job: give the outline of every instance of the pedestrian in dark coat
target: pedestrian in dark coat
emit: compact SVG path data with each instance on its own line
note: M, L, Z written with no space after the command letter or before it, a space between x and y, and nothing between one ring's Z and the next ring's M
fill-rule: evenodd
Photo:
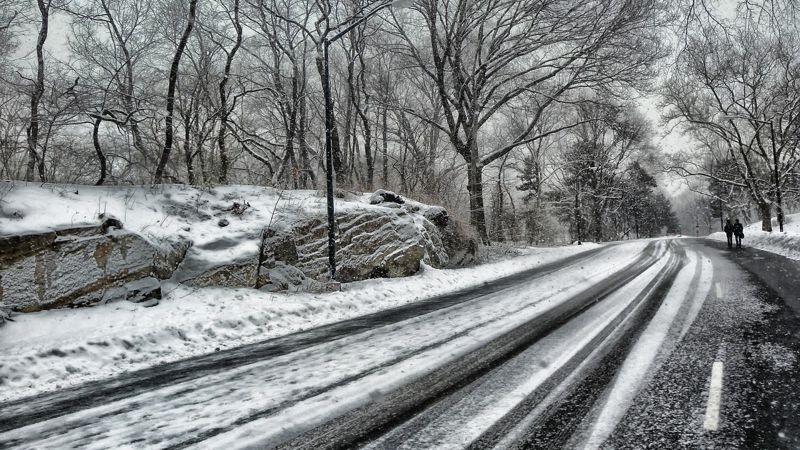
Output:
M737 218L734 225L733 226L733 233L736 239L736 244L737 248L741 248L741 241L744 236L743 231L743 226L739 221Z
M726 223L723 229L726 235L727 239L728 248L732 248L733 243L732 241L732 237L734 228L732 223L731 223L730 219L727 219Z

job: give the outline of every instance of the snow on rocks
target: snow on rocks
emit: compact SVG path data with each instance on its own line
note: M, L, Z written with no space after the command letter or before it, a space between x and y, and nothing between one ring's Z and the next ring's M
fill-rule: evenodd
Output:
M15 311L29 312L66 306L76 306L94 303L104 298L108 290L133 281L151 276L158 250L136 234L110 226L106 220L100 227L84 226L37 234L17 235L0 238L0 302ZM151 286L147 296L152 299L157 288ZM141 289L136 288L136 296L142 295Z
M317 191L285 191L253 186L226 186L208 190L181 186L132 187L99 187L5 182L0 213L0 236L6 236L3 248L14 249L16 259L3 258L3 281L5 297L0 299L17 311L32 311L54 307L76 306L119 297L122 292L134 291L134 299L145 300L158 295L142 295L135 289L121 288L123 284L149 277L167 281L168 290L180 282L196 287L244 287L277 290L318 290L327 276L326 199ZM395 193L381 190L366 196L380 198L383 203L394 205L395 209L371 205L363 198L344 192L337 201L338 281L349 282L368 278L407 276L418 272L421 262L436 267L470 262L476 248L474 240L452 227L445 229L446 210L403 199ZM276 242L269 229L280 233L294 250L294 257L275 247ZM38 247L19 244L22 235L29 241L43 241ZM68 230L79 230L80 239L59 237L75 234ZM96 256L97 264L83 264ZM436 218L436 226L428 220L428 216ZM28 253L18 254L25 247Z

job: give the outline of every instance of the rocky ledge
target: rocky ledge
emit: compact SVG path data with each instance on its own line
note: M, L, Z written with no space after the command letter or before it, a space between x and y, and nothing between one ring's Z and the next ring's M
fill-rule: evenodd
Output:
M258 249L235 260L218 263L205 257L209 248L224 248L237 242L237 237L227 236L221 224L219 238L195 249L191 242L179 239L163 242L154 242L124 228L124 224L114 218L102 218L98 225L64 229L43 233L0 237L0 311L29 312L62 307L76 307L122 299L155 305L161 297L161 287L173 282L202 288L211 286L252 288L273 291L315 291L330 288L328 263L327 220L324 215L312 214L297 220L264 225L257 237ZM417 273L423 263L438 268L464 265L474 261L477 243L450 218L444 208L407 201L395 193L381 190L367 197L369 205L346 208L335 215L337 238L337 282L350 282L372 278L409 276Z

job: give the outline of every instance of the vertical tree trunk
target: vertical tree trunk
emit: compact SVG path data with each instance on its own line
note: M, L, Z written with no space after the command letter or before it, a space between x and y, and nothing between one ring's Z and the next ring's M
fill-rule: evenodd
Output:
M603 211L602 200L596 199L593 203L592 212L593 218L594 238L596 243L602 242L603 238L602 232L603 228L602 227Z
M99 129L102 122L102 115L98 115L95 119L93 126L92 137L93 143L98 159L100 166L100 175L98 180L94 185L103 185L107 174L107 160L101 148L99 137Z
M165 121L165 144L154 177L154 183L158 184L162 182L163 175L172 150L174 136L173 121L175 98L175 92L177 84L180 62L189 38L194 26L196 15L196 9L198 0L190 0L189 7L189 15L187 23L180 40L170 67L169 79L166 104L167 115Z
M336 172L337 182L339 182L339 174L342 170L342 163L340 142L338 130L338 126L336 125L335 112L333 106L333 101L331 98L331 109L330 113L331 127L331 147L333 171ZM325 69L323 64L322 49L318 49L319 56L316 59L316 65L320 78L325 78ZM321 46L326 45L323 43L318 44Z
M759 215L762 222L762 231L772 232L771 217L771 205L767 202L759 202L758 205Z
M190 185L196 185L196 178L193 165L193 149L191 144L192 120L192 115L193 105L190 104L188 110L184 115L184 140L183 144L184 148L184 157L187 173L187 180Z
M475 229L481 241L485 244L489 245L489 239L486 227L485 212L483 199L482 170L478 166L477 157L472 157L468 163L468 186L469 200L471 224Z
M388 138L387 125L388 107L384 106L382 114L382 181L383 187L387 187L388 179Z
M129 127L131 131L133 139L133 146L142 156L147 163L153 160L153 156L144 148L141 132L134 114L137 107L135 103L134 90L135 85L134 78L134 74L133 59L127 45L127 41L120 31L115 19L106 1L102 0L101 4L117 45L118 45L125 59L125 80L123 104L126 110L126 114L130 117L130 123Z
M306 96L302 94L299 100L298 116L298 131L297 138L300 151L300 163L302 167L300 180L302 188L316 187L316 183L309 162L309 151L306 139L307 109L306 111ZM305 78L302 83L305 84Z
M50 0L37 0L37 4L41 18L40 25L36 47L37 67L36 81L35 81L31 95L30 104L30 123L27 130L27 142L29 157L26 172L26 181L33 181L34 171L39 158L37 149L38 145L40 120L39 111L39 104L44 91L44 79L45 75L44 54L44 46L48 36L49 26L49 16ZM44 182L43 164L43 160L40 164L39 176Z
M234 0L233 13L233 24L236 31L236 40L232 49L227 54L224 70L223 77L219 84L220 110L220 126L218 133L217 141L220 155L220 169L218 181L223 184L227 184L228 180L228 173L229 161L226 146L226 140L227 125L230 112L227 101L227 86L230 76L233 61L237 52L241 46L243 38L243 29L239 17L239 0Z

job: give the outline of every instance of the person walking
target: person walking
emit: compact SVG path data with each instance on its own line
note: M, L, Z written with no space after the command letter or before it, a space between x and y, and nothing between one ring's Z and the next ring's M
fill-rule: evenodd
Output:
M742 238L744 237L743 230L743 226L739 221L737 218L734 225L733 226L733 233L735 237L736 243L736 247L738 248L742 248L741 243Z
M732 248L733 243L732 241L732 237L734 228L732 223L731 222L730 218L727 220L723 230L725 232L727 239L728 248Z

